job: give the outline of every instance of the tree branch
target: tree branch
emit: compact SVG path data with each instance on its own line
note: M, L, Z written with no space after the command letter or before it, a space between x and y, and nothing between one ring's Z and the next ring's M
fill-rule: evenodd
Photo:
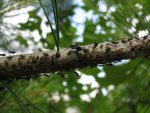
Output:
M24 79L28 79L41 76L39 74L52 72L52 73L56 72L69 71L78 68L83 68L87 66L93 66L93 65L109 63L115 61L119 61L123 59L130 59L141 56L150 56L150 35L142 38L136 39L138 38L128 39L124 39L119 41L113 42L109 42L101 43L97 44L97 43L89 45L83 46L81 46L75 45L67 49L62 49L61 48L59 56L54 50L29 54L17 55L12 56L0 57L0 80L5 80Z

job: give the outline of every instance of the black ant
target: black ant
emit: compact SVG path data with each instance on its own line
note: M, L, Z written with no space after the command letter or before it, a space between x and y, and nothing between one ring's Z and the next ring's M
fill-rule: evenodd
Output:
M0 54L0 56L6 56L6 54Z
M73 49L76 49L76 53L77 55L79 51L82 51L82 47L81 47L76 43L70 46L72 50Z
M69 47L72 49L75 49L79 51L83 50L82 49L75 41L75 44L73 44Z
M72 72L77 76L81 76L75 71Z
M96 42L95 42L93 48L94 50L98 45L100 43Z
M143 38L144 40L147 39L148 35L145 35Z
M7 51L12 54L15 54L16 52L11 50Z

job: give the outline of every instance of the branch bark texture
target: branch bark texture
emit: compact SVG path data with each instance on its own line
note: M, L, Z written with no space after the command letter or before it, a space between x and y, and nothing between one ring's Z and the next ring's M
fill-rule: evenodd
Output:
M29 54L25 54L17 55L12 56L0 57L0 80L5 80L24 79L28 79L38 77L43 73L69 71L78 68L83 68L89 66L94 66L98 64L103 64L121 60L126 59L130 59L141 56L150 56L150 35L142 38L124 39L117 41L113 42L97 43L89 45L84 46L80 46L76 45L65 49L60 49L60 54L56 54L56 51L50 50L52 51L41 52Z

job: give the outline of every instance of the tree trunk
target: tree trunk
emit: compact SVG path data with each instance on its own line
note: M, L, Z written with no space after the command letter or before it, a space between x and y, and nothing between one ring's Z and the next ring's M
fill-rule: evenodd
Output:
M0 57L0 80L4 80L25 79L35 78L41 76L41 74L46 73L52 72L52 73L56 72L69 71L78 68L83 68L87 66L95 66L98 64L103 64L110 63L115 61L119 61L125 59L130 59L141 56L150 56L150 35L142 38L124 39L119 41L113 42L97 43L89 45L83 46L75 45L65 49L61 49L59 54L57 53L56 55L56 51L52 51L41 52L29 54L16 55L12 56Z

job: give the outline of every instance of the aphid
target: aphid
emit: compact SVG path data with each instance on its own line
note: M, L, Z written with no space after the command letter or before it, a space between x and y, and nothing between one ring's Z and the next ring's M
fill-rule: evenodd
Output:
M77 49L75 48L79 46L77 43L78 42L75 42L75 44L70 45L70 48L75 49Z
M43 53L44 56L48 56L48 53Z
M72 72L77 76L81 76L75 71Z
M5 60L5 65L8 66L8 62L6 61Z
M12 50L7 51L12 54L15 54L16 52Z
M56 58L59 58L61 55L59 52L56 52Z
M6 54L0 54L0 56L6 56Z
M83 52L86 53L89 51L88 49L84 48L82 48Z
M101 50L103 48L103 44L101 44L100 47Z
M48 74L44 74L45 76L50 77Z
M99 43L95 42L93 48L94 50L98 45Z
M132 39L133 38L129 38L128 41L131 41Z
M108 63L105 65L109 66L113 66L113 64L112 63Z
M24 76L20 78L21 79L29 81L29 79L25 76ZM16 80L16 81L19 80L17 77Z
M25 57L25 55L20 55L19 59L24 59Z
M7 59L10 60L12 59L12 56L8 56Z
M39 59L39 56L38 56L34 59L37 60Z
M51 60L52 65L55 65L56 63L55 57L53 56L52 55Z
M106 46L106 52L108 52L112 49L111 48L110 46Z
M71 55L73 52L71 49L67 54L67 55Z
M98 64L99 67L103 66L103 64Z
M126 39L122 39L121 42L124 43L128 42L128 40Z
M134 46L132 48L131 46L131 51L137 50L135 49L138 47Z
M130 41L129 45L132 45L132 41Z
M122 60L117 60L112 63L115 63L122 62L120 61Z
M135 37L136 40L141 40L139 38Z
M116 41L112 41L113 44L118 44L120 42Z
M35 64L37 63L37 60L36 59L32 59L32 63Z

